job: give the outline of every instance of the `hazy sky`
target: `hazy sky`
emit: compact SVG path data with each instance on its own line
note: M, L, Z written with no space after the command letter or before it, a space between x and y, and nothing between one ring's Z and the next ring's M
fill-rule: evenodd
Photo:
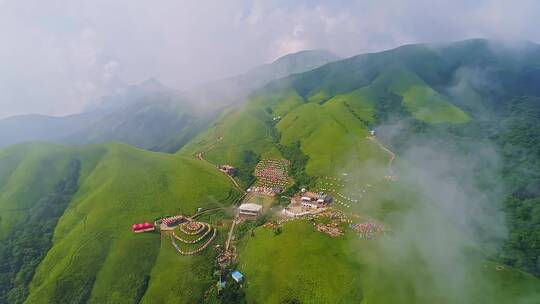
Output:
M284 54L304 49L323 48L344 56L390 48L406 43L456 40L475 37L525 39L540 42L540 1L457 0L449 1L341 1L337 0L327 1L308 0L256 1L218 0L214 1L130 0L0 0L0 117L23 113L64 114L78 111L90 101L110 90L120 81L133 84L154 76L169 86L181 89L202 82L240 73L256 65L270 61Z

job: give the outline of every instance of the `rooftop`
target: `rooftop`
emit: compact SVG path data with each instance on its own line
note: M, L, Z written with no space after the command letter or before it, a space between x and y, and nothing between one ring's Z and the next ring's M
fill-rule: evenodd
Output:
M238 282L242 281L242 280L244 276L240 272L236 270L237 271L235 271L231 273L231 277L236 281Z
M259 212L262 208L262 206L257 204L251 203L244 203L246 204L241 204L239 207L240 210L250 211L255 212Z

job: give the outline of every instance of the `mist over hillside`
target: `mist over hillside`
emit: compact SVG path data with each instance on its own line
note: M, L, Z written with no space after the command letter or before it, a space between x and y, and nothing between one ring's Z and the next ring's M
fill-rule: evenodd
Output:
M536 303L540 298L538 256L540 156L540 90L540 46L533 43L508 44L496 40L476 39L453 42L405 45L394 49L339 59L325 51L309 51L292 54L240 76L206 84L203 91L177 92L152 79L105 97L92 109L80 115L61 118L19 117L1 120L0 127L25 123L29 129L19 137L7 131L0 154L0 240L0 302L110 302L335 303ZM194 230L210 227L200 238L188 233L178 236L190 225L168 228L162 225L172 214L193 215ZM323 194L333 197L330 205L296 206L294 200ZM260 205L262 214L253 219L242 219L239 205ZM138 234L132 223L153 221L152 232ZM212 230L211 247L194 249ZM38 139L63 144L31 143L8 145L17 141ZM296 208L310 215L286 216ZM238 270L245 281L232 277ZM279 172L288 176L281 185ZM24 250L37 243L35 250Z
M493 264L477 265L484 259L502 261L537 274L535 241L530 231L536 229L537 217L530 218L521 211L532 207L537 200L539 170L531 153L538 150L530 142L536 135L523 133L522 125L536 125L537 94L536 81L540 60L540 47L532 43L515 46L495 41L476 39L435 45L410 45L379 53L361 55L328 64L314 70L275 81L253 94L245 106L232 109L209 130L197 137L179 152L189 154L209 147L204 156L216 163L228 163L242 168L249 165L242 157L248 150L263 158L292 157L283 152L289 147L306 159L296 177L295 189L319 187L326 177L346 174L350 179L342 193L354 193L366 185L374 185L376 193L361 200L360 213L372 215L393 227L397 238L383 241L378 249L362 257L373 267L370 280L387 282L378 287L370 283L363 287L376 293L377 302L398 302L405 298L412 302L432 302L442 299L451 302L495 301L500 295L495 290L500 279L487 270L477 275L470 281L477 269L491 269ZM370 129L376 130L379 138L397 155L396 170L399 180L396 185L380 182L387 169L387 156L365 139ZM394 297L377 294L389 289L399 290ZM267 289L268 294L280 292L277 287ZM535 111L519 112L527 106ZM534 169L514 169L523 165ZM412 268L398 266L410 263ZM277 275L270 270L264 275ZM398 267L400 276L394 274Z

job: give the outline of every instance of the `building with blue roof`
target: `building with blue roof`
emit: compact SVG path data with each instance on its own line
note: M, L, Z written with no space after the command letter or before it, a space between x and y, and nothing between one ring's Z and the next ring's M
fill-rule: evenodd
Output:
M243 279L244 278L243 274L236 270L237 271L232 272L231 275L231 276L236 282L240 283Z

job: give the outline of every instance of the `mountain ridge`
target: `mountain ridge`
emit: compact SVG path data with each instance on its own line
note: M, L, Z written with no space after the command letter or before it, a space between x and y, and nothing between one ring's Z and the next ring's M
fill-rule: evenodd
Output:
M202 91L195 90L179 92L162 85L156 78L150 78L138 84L126 86L116 90L114 94L103 97L85 112L62 117L38 116L16 116L0 120L0 147L20 142L36 140L46 140L69 144L96 143L117 140L148 149L175 152L203 125L208 121L214 119L222 108L236 102L241 102L249 92L271 80L288 75L290 69L296 72L306 70L305 66L296 66L292 59L301 56L309 56L300 61L316 66L333 58L328 53L308 51L300 54L291 54L287 59L275 61L277 66L269 64L260 67L253 72L208 84ZM160 127L162 134L157 133L153 127L130 129L137 125L137 119L156 121L162 123ZM185 135L177 139L176 135L182 131ZM182 115L190 111L189 120ZM190 123L196 124L195 128L188 127ZM176 129L182 126L186 126L185 130ZM39 122L34 121L36 117L40 118ZM124 124L125 128L118 128Z

